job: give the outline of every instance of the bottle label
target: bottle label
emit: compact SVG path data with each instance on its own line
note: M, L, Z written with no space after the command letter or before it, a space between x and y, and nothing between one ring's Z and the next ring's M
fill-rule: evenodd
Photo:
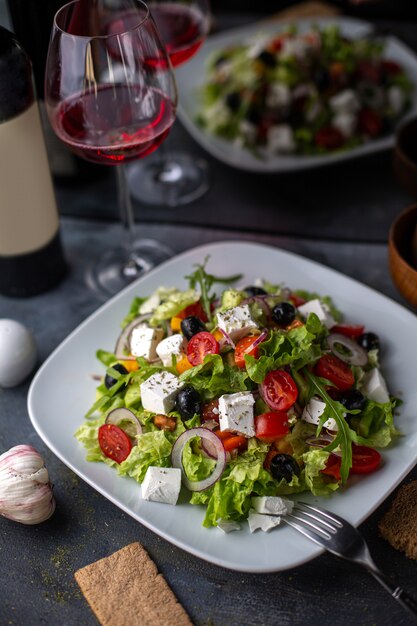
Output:
M2 153L0 172L0 255L7 256L23 254L40 249L52 240L59 228L59 221L54 192L37 103L35 102L25 112L10 120L0 124L0 149Z

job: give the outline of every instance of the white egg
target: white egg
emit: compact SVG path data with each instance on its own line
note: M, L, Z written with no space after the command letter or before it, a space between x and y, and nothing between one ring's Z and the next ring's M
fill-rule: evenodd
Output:
M7 319L0 319L0 387L13 387L19 385L32 372L37 360L37 350L34 338L29 330L23 325L15 320Z

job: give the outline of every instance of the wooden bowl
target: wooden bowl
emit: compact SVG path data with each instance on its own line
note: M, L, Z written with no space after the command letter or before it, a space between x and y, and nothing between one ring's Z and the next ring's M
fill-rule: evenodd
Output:
M417 308L417 204L415 204L405 210L396 218L391 227L389 233L388 249L389 253L389 266L391 275L394 283L399 291L403 296L413 307Z
M409 194L413 198L417 200L417 118L412 118L407 121L401 126L397 132L395 145L393 155L393 167L395 175L399 183Z

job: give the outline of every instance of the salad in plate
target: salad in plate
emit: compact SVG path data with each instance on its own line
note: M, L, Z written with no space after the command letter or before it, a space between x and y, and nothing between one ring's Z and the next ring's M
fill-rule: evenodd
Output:
M404 68L396 61L385 56L384 41L374 38L348 39L337 25L327 25L300 32L293 26L274 35L260 33L241 42L216 51L208 60L205 81L198 94L199 109L196 122L209 133L233 142L260 157L283 154L312 155L348 150L391 133L396 123L409 107L411 100L412 84Z
M87 460L105 463L142 484L142 498L175 504L182 486L191 504L206 506L204 525L224 528L268 512L268 507L282 513L289 504L283 496L308 491L315 495L329 495L337 489L348 487L349 476L377 471L383 461L378 448L387 447L398 433L394 425L394 411L399 401L389 393L379 365L379 338L371 330L343 318L330 298L259 279L255 285L244 285L242 276L217 277L206 272L206 261L188 276L189 289L161 288L149 296L136 296L124 321L113 353L99 349L96 355L106 369L100 379L95 401L75 435L87 449Z

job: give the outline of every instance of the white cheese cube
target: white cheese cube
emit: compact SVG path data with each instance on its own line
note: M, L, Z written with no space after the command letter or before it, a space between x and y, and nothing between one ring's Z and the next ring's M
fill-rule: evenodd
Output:
M266 148L268 152L275 153L290 153L294 152L296 145L292 128L287 124L280 124L278 125L274 125L269 128L267 134L267 143Z
M394 85L389 88L387 93L388 103L394 115L399 115L404 107L405 99L403 90L399 87Z
M258 328L258 325L252 317L250 310L249 305L245 304L230 308L225 311L217 313L217 320L218 328L229 336L233 342L237 341L248 334L253 330Z
M167 468L150 466L147 471L141 486L142 498L145 500L170 504L175 505L178 499L181 487L181 470L178 468Z
M330 107L334 113L354 113L358 111L360 104L356 94L352 89L346 89L341 92L333 96L329 99L329 103Z
M298 310L304 318L307 318L309 314L314 313L316 314L322 324L329 328L337 324L336 322L329 312L329 309L326 304L322 303L319 299L313 299L299 306Z
M321 417L324 412L326 405L323 401L317 398L312 397L304 408L301 419L311 424L318 425ZM334 431L338 431L338 426L336 422L333 418L330 418L324 422L324 427L330 430Z
M307 55L311 47L308 42L300 37L295 37L291 38L283 39L283 44L281 49L280 54L281 59L295 58L299 60L303 60Z
M246 437L251 437L255 436L254 419L254 415L253 406L255 402L253 395L249 392L238 392L233 394L224 394L219 399L219 416L220 430L235 432Z
M178 361L184 354L184 349L185 339L182 335L178 333L165 338L158 344L156 348L156 352L165 367L171 367L173 364L173 356L175 356Z
M353 134L356 128L357 120L356 115L351 113L346 112L342 112L335 115L332 120L332 125L340 131L346 138L350 138Z
M142 404L144 409L154 413L167 414L173 410L178 392L183 388L185 383L179 381L178 377L167 371L155 373L140 385L141 398Z
M362 391L365 396L366 397L371 400L383 404L389 402L389 395L386 383L378 368L374 368L366 373L363 382Z
M255 532L257 529L261 529L262 531L267 532L281 523L281 517L273 515L267 515L259 514L253 510L249 510L248 520L249 528L251 533Z
M261 514L278 515L284 515L292 512L294 504L292 501L278 496L266 496L262 497L253 497L251 500L253 508L256 512Z
M266 98L266 106L270 108L284 108L288 106L291 102L291 92L289 87L281 83L275 82L270 85Z
M217 527L221 529L223 532L228 533L238 530L240 530L240 525L238 522L226 520L218 520L217 523Z
M164 334L162 329L158 328L152 328L144 324L134 328L131 333L129 342L130 346L130 351L133 356L139 357L143 357L148 360L152 360L157 358L156 349Z

